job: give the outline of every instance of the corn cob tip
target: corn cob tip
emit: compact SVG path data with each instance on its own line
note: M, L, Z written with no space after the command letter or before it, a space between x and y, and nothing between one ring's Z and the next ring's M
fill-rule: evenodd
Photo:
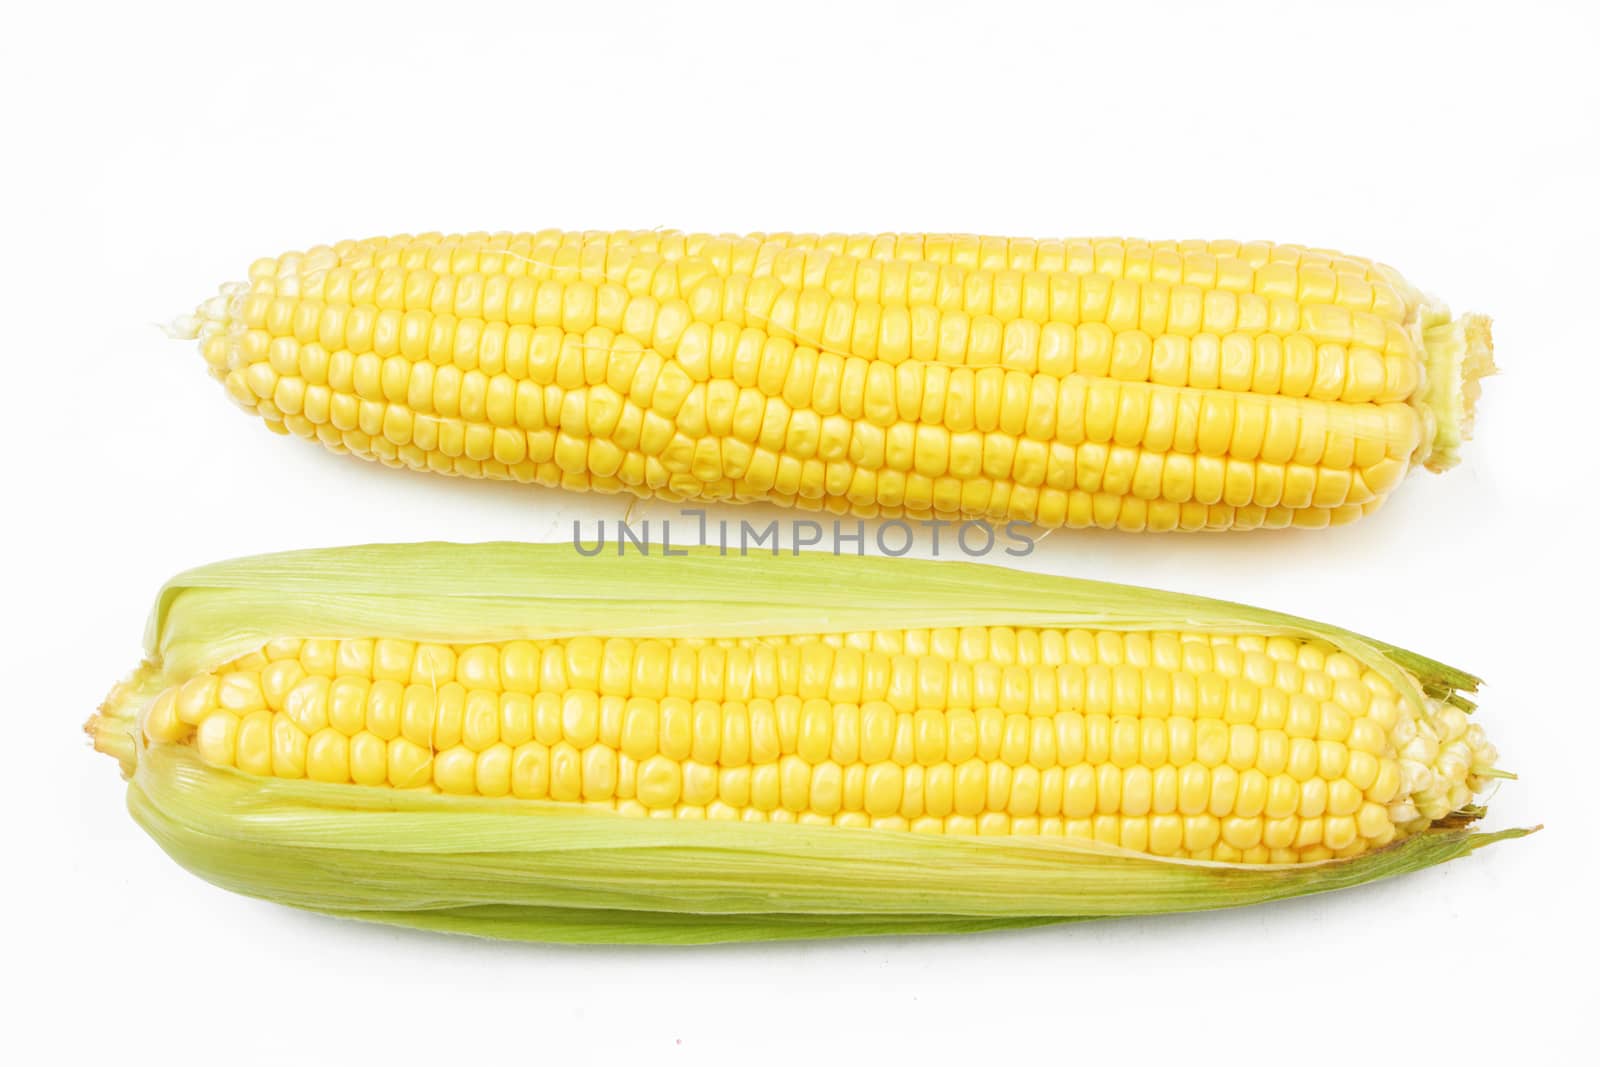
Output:
M239 304L248 287L244 282L230 282L220 286L216 295L201 303L192 313L174 318L162 328L169 338L177 340L197 341L213 373L219 377L226 374L230 366L238 362L238 338L244 331L239 316Z
M1445 312L1445 320L1435 325L1425 325L1424 337L1427 365L1427 386L1421 399L1432 419L1434 430L1428 450L1418 459L1422 466L1435 473L1444 472L1458 463L1460 446L1472 436L1476 404L1482 393L1482 379L1498 372L1493 359L1492 320L1486 315L1466 314L1452 321Z
M138 710L151 701L150 684L158 672L154 664L146 661L137 670L113 687L96 711L82 726L96 751L118 759L124 777L132 777L137 763L139 725Z
M103 708L83 724L83 729L90 738L94 750L117 759L125 777L131 776L135 767L136 743L132 725L109 714Z
M156 328L160 329L168 339L190 341L198 339L202 321L197 314L187 314L175 317L163 323L156 323Z

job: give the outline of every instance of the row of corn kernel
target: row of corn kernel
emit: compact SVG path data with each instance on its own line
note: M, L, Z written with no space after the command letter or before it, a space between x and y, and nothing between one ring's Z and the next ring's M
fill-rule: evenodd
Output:
M362 731L351 736L328 725L307 734L287 715L261 710L241 716L221 710L205 716L196 733L196 749L206 762L259 774L371 785L415 786L430 780L445 792L571 801L635 798L651 809L720 799L729 804L817 811L864 810L871 814L976 814L984 810L1081 817L1097 813L1211 815L1272 818L1352 815L1394 799L1394 775L1363 790L1345 778L1307 777L1200 764L1118 767L1108 763L1040 767L975 757L963 761L905 765L891 760L811 763L794 754L770 762L731 767L655 754L641 758L603 744L497 742L477 752L461 743L434 751L409 739Z
M1118 444L1270 461L1370 466L1386 456L1408 458L1417 434L1416 415L1405 403L1340 407L1317 401L1273 401L1259 396L1076 377L1060 380L1014 372L975 372L972 391L948 388L961 373L937 365L890 367L854 360L863 374L830 387L821 409L731 381L695 383L679 367L646 353L629 380L570 389L511 377L368 354L337 365L289 366L290 359L262 359L229 373L225 379L239 402L281 401L279 410L338 420L340 402L349 406L341 429L359 424L371 434L384 430L383 402L407 407L414 416L437 414L499 428L537 430L555 426L579 435L664 438L677 431L691 438L711 434L784 448L793 434L788 423L803 420L814 429L795 443L825 443L828 426L843 453L849 433L880 434L904 423L912 433L941 428L959 433L1001 431L1005 439L1026 437L1041 442ZM789 393L789 378L772 391Z
M395 639L281 640L222 666L218 676L200 675L183 684L179 704L199 708L214 700L237 711L281 704L306 675L439 686L457 680L467 688L525 692L583 690L606 695L722 700L785 696L855 703L885 699L895 709L991 706L1005 713L1080 710L1107 715L1177 715L1287 728L1291 736L1344 740L1355 726L1350 717L1371 713L1384 730L1393 727L1397 713L1393 686L1353 658L1322 643L1275 636L1267 641L1216 636L975 627L717 639L594 637L452 646ZM1467 729L1464 715L1446 707L1436 713L1450 723L1450 740Z
M562 743L552 750L533 742L512 750L504 744L476 755L458 747L434 757L402 738L384 742L368 732L349 738L327 728L308 738L282 717L261 710L241 718L219 711L203 722L196 746L207 761L257 774L411 788L434 782L444 791L611 803L622 814L703 815L917 829L925 832L1053 834L1105 841L1110 827L1118 833L1109 843L1159 853L1240 860L1229 853L1202 854L1220 843L1242 852L1256 847L1343 850L1362 840L1379 847L1396 836L1382 805L1368 801L1341 815L1349 805L1310 796L1302 798L1297 813L1275 816L1216 814L1217 805L1116 814L1085 803L1085 785L1108 777L1104 772L1082 775L1076 788L1070 776L1089 767L1039 774L1033 768L1009 769L1002 765L898 769L895 765L812 771L793 763L732 772L657 758L640 766L599 746L583 752ZM1272 857L1274 863L1327 857L1320 854ZM633 779L631 791L617 778L620 770Z
M1312 421L1317 433L1359 441L1413 432L1406 423L1393 426L1420 382L1416 358L1314 343L1302 337L1249 339L1241 336L1156 339L1137 331L1114 336L1091 327L1026 336L1005 366L974 367L922 361L906 363L824 351L727 324L683 335L669 353L646 349L644 342L600 326L573 333L550 327L484 327L471 321L432 317L424 312L365 312L363 333L356 336L326 326L354 324L364 313L301 303L293 307L318 319L311 329L287 335L284 322L253 326L221 348L215 371L233 370L258 398L271 398L275 381L294 379L371 401L403 402L416 410L532 429L557 421L562 397L590 387L596 396L626 396L666 420L716 400L702 418L714 419L745 395L780 398L791 408L887 426L897 421L919 421L958 430L998 430L1045 440L1134 440L1152 414L1209 401L1218 405L1211 434L1237 419L1263 420L1274 414ZM1150 410L1135 424L1118 427L1115 412L1131 403ZM1267 397L1317 401L1280 407ZM525 409L531 403L544 413L533 419Z
M882 700L859 704L793 696L741 699L600 695L584 689L530 693L467 688L458 682L435 684L312 675L284 684L300 668L290 661L267 668L263 681L250 672L230 672L191 681L160 696L148 717L153 737L173 741L218 708L237 715L259 710L284 711L308 735L329 725L348 735L367 729L386 739L403 734L420 743L447 747L462 739L476 751L504 738L515 743L535 737L548 744L564 738L583 747L598 738L639 758L657 751L728 763L759 762L796 751L812 762L861 758L924 762L979 756L1046 766L1086 759L1126 767L1198 760L1205 765L1262 766L1269 774L1287 770L1296 777L1352 775L1364 786L1377 775L1378 759L1395 755L1390 737L1376 719L1353 716L1337 704L1265 691L1278 699L1216 700L1211 708L1184 702L1132 712L1054 711L1055 698L1008 713L997 707L910 710L919 702L908 693L898 708ZM1405 757L1429 766L1441 753L1431 728L1404 748ZM1451 752L1467 769L1473 764L1467 750Z
M1099 276L1024 274L998 280L985 275L945 278L929 273L924 301L904 302L865 300L821 287L788 287L775 278L692 276L686 288L670 273L656 285L523 280L489 288L480 275L468 275L464 293L456 284L437 284L429 311L467 318L583 329L596 323L614 328L618 321L634 337L666 315L668 338L683 316L707 324L724 321L760 328L774 327L792 339L849 354L983 364L1000 362L1002 333L1013 328L1036 336L1044 326L1098 328L1119 336L1139 331L1148 339L1227 335L1301 337L1315 344L1360 345L1392 355L1414 354L1416 343L1397 320L1330 304L1298 303L1286 297L1112 280ZM914 267L905 279L915 290L919 281ZM996 303L995 281L1015 282L1003 288Z
M763 463L816 461L818 471L831 464L846 478L886 472L952 479L954 490L985 478L1013 478L1020 486L1132 494L1139 499L1302 507L1366 502L1387 491L1405 474L1406 440L1396 435L1357 443L1358 450L1376 453L1359 469L1298 461L1322 438L1284 425L1283 447L1298 458L1285 462L1097 443L1045 443L1001 434L951 433L942 427L898 422L887 429L786 410L782 400L756 398L756 411L766 410L750 427L757 443L713 436L691 437L624 400L614 435L590 437L600 407L591 402L586 420L584 393L567 393L559 416L577 427L528 431L469 422L452 416L417 415L408 407L333 393L326 387L305 387L296 379L275 380L272 406L279 420L320 436L327 428L396 450L416 445L420 453L514 465L551 461L564 470L623 475L630 459L641 467L637 485L653 462L666 479L687 474L698 487L727 478L756 483Z
M1209 794L1213 808L1237 795L1246 814L1278 808L1300 796L1301 816L1310 816L1310 797L1333 797L1334 814L1346 814L1341 797L1369 797L1387 804L1402 786L1402 772L1393 761L1334 741L1320 741L1211 720L1109 720L1063 712L1052 719L967 712L896 714L887 709L847 709L816 702L786 716L768 702L723 705L662 702L587 694L498 694L449 683L455 699L439 699L420 685L401 693L396 681L374 682L373 693L392 687L392 699L364 702L339 696L342 682L348 694L366 683L342 677L330 702L305 701L296 687L280 717L301 739L334 746L333 735L387 742L402 739L423 757L457 751L453 761L536 743L533 752L618 750L629 761L741 766L909 766L957 765L972 768L1031 768L1034 774L1070 767L1069 786L1081 793L1100 785L1102 809L1114 809L1121 794L1166 797L1187 811ZM198 718L197 744L206 760L230 766L239 721L273 720L271 710L211 709L177 718L170 701L149 713L145 729L156 742L182 740L191 718ZM375 780L385 779L379 752Z
M639 232L568 233L548 231L538 234L425 235L357 242L261 261L252 271L252 277L298 277L337 265L349 267L383 266L457 274L473 272L581 276L591 280L618 276L632 260L648 257L666 262L703 261L720 275L795 276L806 281L821 281L839 259L864 266L910 263L949 264L965 270L1069 272L1247 292L1255 289L1259 274L1280 287L1292 278L1294 294L1356 304L1366 299L1385 308L1396 298L1389 276L1369 261L1287 245L1226 241L1044 240L935 235L717 235ZM1356 283L1362 280L1379 291L1371 297Z
M217 767L235 767L249 774L292 779L308 778L315 781L404 788L431 786L435 770L435 752L404 737L384 739L367 730L350 736L328 725L308 735L288 714L259 710L242 715L218 710L206 715L194 732L194 748L202 759Z
M817 655L783 656L775 649L673 649L614 640L607 643L604 659L582 673L567 670L573 659L559 646L546 646L527 673L502 678L492 659L481 673L465 655L456 680L440 682L419 671L410 682L389 674L374 681L363 674L307 674L297 659L277 661L260 670L230 670L194 677L172 691L175 717L192 724L212 706L234 711L308 709L307 715L334 717L334 709L447 705L528 693L578 708L605 697L638 701L639 713L682 718L695 703L745 702L791 726L803 715L816 719L912 713L916 711L976 713L987 730L993 716L1047 719L1057 715L1086 715L1092 729L1149 730L1168 718L1191 722L1207 745L1205 731L1232 727L1284 732L1285 738L1346 742L1358 750L1379 754L1399 711L1394 702L1355 685L1333 686L1322 698L1309 691L1291 692L1220 674L1105 665L1009 666L857 651L816 644Z
M803 496L799 470L764 481L699 481L691 475L667 473L657 459L636 453L620 455L608 441L591 440L586 468L566 469L552 461L504 463L494 459L422 451L416 444L398 446L385 438L311 423L301 416L284 416L265 400L253 408L271 430L317 440L334 453L348 453L392 467L475 478L515 481L579 491L623 493L669 501L764 501L798 509L869 518L1012 519L1046 525L1143 531L1316 528L1347 523L1378 508L1382 499L1331 507L1293 508L1151 501L1111 493L1016 486L1007 481L962 483L951 477L937 483L918 474L886 473L880 481L864 470L856 472L846 493L827 493L820 477L806 472ZM471 433L465 437L472 454L492 457L492 437L473 450Z
M1044 322L1047 306L1064 321L1097 321L1108 313L1113 287L1134 295L1135 304L1156 304L1174 290L1221 294L1232 301L1252 297L1366 313L1396 321L1404 317L1404 300L1386 281L1364 278L1357 272L1279 262L1253 269L1239 260L1168 255L1162 268L1139 278L1113 272L1033 267L976 268L911 260L887 260L783 249L761 257L746 270L722 269L712 257L694 256L674 260L651 254L609 253L603 273L561 274L554 270L528 272L529 280L622 284L632 295L682 296L709 279L773 283L790 290L817 289L835 297L886 305L928 304L943 310L961 310L1004 318L1027 317ZM442 277L507 277L490 267L481 271L454 271ZM533 267L556 265L532 250Z
M402 309L404 291L417 288L409 279L370 278L373 303L351 305L257 292L238 297L238 324L269 337L363 354L369 351L491 369L501 357L514 369L526 361L538 368L538 336L555 330L575 338L597 329L624 335L688 366L711 367L714 350L737 371L736 349L763 339L896 365L908 360L974 368L989 366L1061 377L1074 373L1152 382L1351 401L1406 399L1415 390L1421 368L1413 339L1400 326L1363 316L1334 315L1288 305L1274 316L1204 301L1209 317L1159 328L1154 321L1075 321L1075 316L1006 320L958 309L943 312L923 304L908 310L829 297L820 290L795 291L705 283L686 300L631 296L614 286L539 284L488 286L492 301L486 309L477 290L470 301ZM358 278L353 298L366 298L369 279Z
M1296 244L1226 240L1151 240L1139 238L1015 238L938 233L820 234L770 233L733 234L689 233L670 229L573 231L549 229L530 233L496 232L402 234L342 242L259 262L259 273L293 273L311 269L327 260L356 266L378 261L457 272L484 269L481 257L527 257L531 251L548 251L580 262L600 252L609 255L653 254L668 260L705 257L725 273L753 272L759 258L787 250L815 250L861 259L949 262L975 269L1064 269L1148 278L1153 257L1168 264L1167 253L1240 259L1255 269L1269 263L1327 266L1377 279L1388 277L1369 260Z
M552 460L503 462L492 457L498 438L482 427L453 427L460 454L425 451L416 444L398 445L384 437L310 422L302 416L284 416L265 400L253 408L274 431L316 440L336 453L346 452L393 467L466 477L514 481L576 491L621 492L668 501L764 501L804 510L872 518L1017 520L1055 527L1164 531L1276 529L1291 525L1312 530L1347 523L1378 508L1383 498L1326 507L1295 508L1142 499L1105 491L1063 490L984 480L934 479L912 472L845 470L824 479L824 464L756 450L752 476L735 482L727 477L707 482L689 474L668 472L659 459L636 452L623 453L607 440L560 439L572 447L560 465ZM1352 482L1351 493L1361 495L1392 483L1390 474L1375 474L1372 488ZM722 446L746 448L741 442L724 441Z
M1176 454L1186 464L1262 461L1282 473L1292 467L1380 480L1403 470L1416 436L1416 416L1406 404L1366 410L1372 417L1343 429L1312 412L1307 420L1253 405L1238 406L1217 395L1122 392L1114 384L1068 380L1054 401L1071 405L1054 438L1045 439L1043 422L1025 437L973 430L952 432L944 424L878 418L853 421L797 408L749 387L709 404L716 387L690 386L672 421L605 386L574 390L511 384L508 376L485 380L475 408L461 417L460 390L447 394L453 415L437 415L437 380L432 371L415 373L434 382L427 398L407 397L405 403L368 398L277 374L267 362L227 373L225 381L234 400L281 423L294 418L313 427L389 438L395 448L410 444L488 459L514 447L518 455L549 460L567 440L584 449L602 445L620 457L636 450L683 473L693 469L695 459L721 457L736 467L760 450L837 462L846 458L870 468L1005 477L1066 489L1119 459L1131 470ZM485 397L503 379L511 414L489 422ZM1055 424L1056 411L1041 401L1034 414Z
M1015 372L971 372L973 389L952 389L952 381L965 373L937 365L890 367L851 360L864 374L829 387L827 406L791 402L789 385L799 382L802 393L813 388L812 378L777 380L765 388L728 381L694 383L678 366L652 357L637 363L632 380L567 388L473 370L369 354L324 364L281 355L294 341L273 342L270 355L224 375L235 399L247 407L270 400L282 414L305 413L315 421L385 433L385 403L412 417L439 415L494 429L561 429L580 436L617 437L623 448L650 439L663 446L673 435L731 437L772 447L832 448L836 459L850 452L850 434L865 434L880 442L885 431L974 433L1046 443L1143 445L1154 450L1287 462L1369 466L1387 455L1404 457L1415 443L1415 416L1406 404L1344 406L1070 376L1063 381Z
M1058 816L1013 816L1005 812L985 812L976 816L870 816L863 812L840 812L830 817L811 812L796 813L780 808L768 812L752 807L737 808L717 800L705 805L680 804L670 809L648 809L633 800L619 800L607 805L621 814L639 817L736 820L986 836L1006 835L1060 837L1094 842L1171 857L1237 863L1298 863L1354 856L1395 839L1395 828L1379 829L1374 837L1363 837L1360 817L1331 817L1302 820L1294 816L1262 823L1259 838L1251 834L1250 820L1228 821L1210 815L1100 816L1073 820ZM1236 848L1224 836L1236 841L1259 843ZM1367 818L1368 828L1377 826L1376 816Z
M1329 778L1347 773L1363 789L1379 776L1379 758L1395 754L1387 730L1395 728L1407 758L1426 768L1452 743L1450 779L1463 782L1474 760L1465 715L1447 708L1419 728L1389 700L1345 679L1316 687L1323 697L1256 686L1240 679L1120 666L1006 667L838 649L819 642L777 649L668 648L663 642L591 641L587 649L475 646L462 652L426 645L413 656L409 642L307 642L301 656L194 678L161 696L150 716L152 737L175 740L217 708L237 714L283 709L307 735L330 725L349 736L366 729L387 740L403 733L422 745L447 747L462 739L476 752L500 740L591 743L598 737L639 759L654 752L739 763L797 752L810 761L894 758L909 763L982 756L1043 767L1085 759L1124 767L1189 761ZM324 672L347 667L361 674L306 674L302 659ZM890 698L847 703L856 691ZM480 688L435 679L451 673ZM704 694L697 700L666 693Z
M253 670L282 659L298 659L307 673L364 675L379 680L444 682L454 678L459 655L469 651L477 662L470 670L491 677L487 657L499 655L499 678L521 678L538 656L563 656L562 685L586 686L599 677L599 664L608 644L666 647L669 658L686 654L718 656L735 649L769 649L780 658L779 670L795 673L805 656L822 654L813 645L834 650L936 658L1007 666L1151 667L1170 672L1211 673L1291 690L1305 688L1320 700L1332 697L1353 708L1365 700L1360 691L1393 699L1397 693L1386 679L1325 640L1276 635L1157 631L1131 631L990 626L965 626L723 637L635 638L583 636L554 640L446 645L393 638L319 639L280 638L227 664L226 669ZM673 660L674 673L684 665Z
M1103 324L1118 332L1140 329L1151 335L1305 333L1315 340L1386 347L1390 337L1399 336L1399 300L1391 297L1373 312L1373 289L1369 282L1346 279L1337 294L1318 293L1302 283L1297 294L1294 274L1258 278L1254 292L1056 272L964 272L960 268L868 261L862 265L868 285L857 282L855 260L836 260L814 281L796 271L764 276L720 275L703 261L640 261L604 281L543 279L499 273L438 274L428 270L334 268L288 282L261 280L249 289L248 304L258 308L267 300L325 304L332 308L419 311L496 322L546 325L616 323L630 298L691 306L693 319L765 325L778 302L794 307L797 320L785 324L797 330L802 323L832 331L837 346L853 333L846 324L830 321L860 315L894 318L905 314L974 317L1000 324Z
M619 811L631 800L642 810L675 812L681 807L714 804L826 817L855 811L874 818L971 817L1002 813L1012 817L1153 819L1181 817L1189 826L1216 826L1232 848L1309 846L1322 842L1334 850L1349 847L1349 825L1379 846L1396 833L1382 801L1354 792L1346 781L1313 779L1298 785L1220 769L1203 788L1194 768L1117 771L1085 764L1048 770L979 761L903 768L894 763L810 766L794 757L755 768L721 768L657 756L639 763L602 745L583 750L562 742L550 748L534 741L513 748L501 743L478 754L459 746L434 755L402 737L386 741L366 731L350 739L328 727L308 737L283 716L261 710L242 717L219 711L203 720L196 747L206 761L261 775L408 788L431 784L447 792L565 801L616 802Z
M1382 452L1405 453L1400 438L1359 443L1375 447L1378 457L1365 469L1173 452L1121 445L1042 443L1001 434L951 433L941 427L898 422L886 430L836 418L835 426L809 412L789 412L781 400L756 398L766 412L751 427L760 443L708 436L693 439L660 420L651 439L651 416L625 400L614 437L590 437L597 408L585 418L583 393L567 393L560 417L576 420L577 434L563 429L526 432L413 412L402 405L363 400L322 387L305 388L297 379L274 379L273 406L279 420L319 438L328 427L347 440L359 429L360 440L374 447L383 439L395 450L415 445L422 457L434 451L450 459L495 460L506 466L551 461L564 470L625 475L630 458L641 468L632 485L645 481L652 461L667 482L675 475L692 476L692 486L737 478L756 488L764 455L772 465L786 457L803 464L825 450L826 458L816 460L819 472L832 463L844 478L888 472L951 479L953 491L1005 467L1021 486L1131 494L1140 499L1277 507L1330 507L1371 501L1394 486L1406 469L1405 460ZM1284 448L1304 455L1318 438L1285 425ZM1196 421L1179 414L1172 422L1197 426ZM240 385L254 402L253 385Z
M1302 400L1288 409L1258 396L1079 376L1058 379L992 368L975 372L941 365L905 364L898 368L855 358L839 361L845 373L817 378L818 354L783 342L769 342L749 385L727 380L700 384L678 363L598 337L599 344L566 346L575 371L615 347L632 374L618 374L618 363L605 370L606 384L567 388L445 363L415 362L405 354L330 352L318 342L300 343L256 330L248 333L238 366L224 376L236 400L248 407L272 399L287 413L331 411L334 400L402 403L419 415L439 413L505 428L539 429L552 425L603 437L619 426L630 407L636 419L658 418L664 431L676 423L691 433L731 433L751 441L763 438L774 413L807 412L815 420L837 413L879 428L915 421L960 432L997 429L1043 441L1144 443L1154 448L1306 462L1375 462L1386 454L1406 456L1415 443L1415 414L1405 403L1343 408ZM376 406L368 433L380 432L382 408ZM964 374L972 375L972 389L950 388ZM556 366L540 377L563 377ZM344 420L355 426L354 410Z
M977 518L1021 521L1056 527L1165 531L1280 529L1291 525L1312 530L1349 522L1379 507L1381 499L1328 507L1291 508L1150 500L1101 491L1042 489L1005 482L935 480L916 474L856 472L845 492L816 491L823 481L808 472L789 490L771 488L771 482L701 483L677 474L646 491L639 479L566 473L554 464L524 465L514 468L462 458L441 465L400 448L398 460L357 452L393 465L482 477L507 478L562 488L631 493L671 501L764 501L799 510L869 518L961 521Z
M1298 785L1218 772L1209 784L1198 787L1192 767L1167 773L1180 781L1163 790L1146 768L1125 773L1084 765L1047 771L980 761L906 768L893 763L810 766L794 757L758 767L724 768L657 757L637 762L601 745L582 750L562 742L550 748L533 741L513 749L504 743L476 754L459 745L436 755L432 770L433 783L444 792L576 802L633 801L650 812L713 804L825 816L854 811L874 817L977 816L987 813L1079 819L1096 816L1211 818L1227 829L1227 841L1236 848L1249 848L1266 838L1271 847L1284 847L1307 829L1323 825L1333 837L1325 842L1336 850L1351 843L1340 839L1347 819L1359 826L1362 836L1386 843L1395 833L1383 803L1363 796L1346 782L1315 779ZM349 741L322 733L312 737L307 774L320 781L343 782L341 757L366 784L382 784L383 745L367 733ZM399 772L420 779L413 766ZM1301 837L1300 848L1319 843ZM363 739L371 756L362 757Z
M829 256L886 262L953 262L968 269L1071 269L1133 277L1170 276L1174 263L1171 254L1241 259L1253 269L1271 262L1331 266L1343 272L1379 278L1369 262L1344 257L1336 263L1331 255L1289 245L1253 244L1242 254L1238 242L1151 242L1139 240L1073 241L1073 262L1061 258L1065 242L1045 240L1043 260L1036 240L912 234L856 235L730 235L684 234L674 231L546 231L535 233L418 234L347 241L257 261L251 269L252 278L297 277L334 267L395 266L446 273L555 270L604 273L608 265L645 255L672 262L703 259L722 274L770 271L773 258L787 252L817 250ZM946 252L925 255L928 242ZM1132 270L1116 259L1132 256ZM1238 268L1229 264L1228 277L1236 277Z

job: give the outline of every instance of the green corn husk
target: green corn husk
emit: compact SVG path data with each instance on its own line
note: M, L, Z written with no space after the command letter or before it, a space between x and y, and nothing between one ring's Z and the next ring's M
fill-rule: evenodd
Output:
M1327 625L1219 601L972 564L826 556L722 557L713 551L583 559L567 545L433 543L304 551L223 562L178 575L161 591L148 625L145 665L115 690L88 727L97 747L122 761L133 818L180 864L225 889L315 911L428 929L536 941L674 943L979 930L1094 918L1223 908L1340 888L1427 867L1529 831L1472 832L1465 814L1382 849L1350 859L1298 865L1246 865L1166 859L1078 841L930 835L791 824L641 819L556 802L457 796L257 777L206 765L186 746L145 744L137 717L159 691L279 637L327 638L379 636L446 642L609 636L723 636L970 625L1241 631L1325 638L1416 696L1451 697L1477 689L1478 679L1423 657Z

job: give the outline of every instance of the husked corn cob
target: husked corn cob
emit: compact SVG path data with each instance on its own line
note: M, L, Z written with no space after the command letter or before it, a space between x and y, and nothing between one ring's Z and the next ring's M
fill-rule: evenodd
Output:
M1454 318L1389 268L1364 259L1294 246L1226 241L1032 240L936 235L687 235L671 231L545 232L534 234L421 235L337 243L254 263L248 282L228 286L183 324L232 398L276 429L397 467L697 502L762 500L835 513L953 517L1151 530L1316 526L1349 521L1377 507L1411 467L1448 468L1470 427L1479 378L1493 369L1487 318Z
M345 810L350 834L361 834L362 807L436 813L440 829L388 843L393 850L449 851L449 812L497 812L511 841L533 840L587 817L594 855L609 855L617 834L636 846L731 849L758 824L788 824L747 840L754 851L817 848L807 833L873 850L934 835L977 849L964 871L997 907L978 911L962 897L831 899L828 913L917 911L953 922L1040 919L1148 909L1161 897L1158 883L1125 889L1117 905L1075 897L1072 862L1104 851L1164 873L1186 859L1259 870L1266 895L1310 891L1331 871L1384 871L1410 848L1486 840L1454 829L1474 819L1497 754L1466 714L1471 677L1328 627L1213 602L973 568L845 558L593 560L574 566L566 546L419 547L296 554L205 569L174 581L157 609L151 664L110 699L90 731L134 776L135 813L178 854L158 809L184 806L172 779L226 782L227 810L267 816L276 797ZM1051 905L1032 898L1005 909L1008 873L984 866L998 842L1026 845L1030 863L1064 878ZM330 904L321 882L278 895L292 903L362 914L386 908L377 900ZM708 884L691 894L706 937L729 933L706 915L736 910ZM931 587L923 607L876 606L867 598L920 585ZM258 893L251 881L179 854L207 876ZM446 898L459 905L512 905L522 891L513 883L486 900ZM867 885L880 872L869 857L839 875ZM205 837L250 836L214 812ZM1181 907L1242 902L1215 887ZM737 864L707 876L714 884L740 884ZM860 591L842 607L830 584ZM388 919L415 921L400 902ZM562 899L562 908L607 907Z

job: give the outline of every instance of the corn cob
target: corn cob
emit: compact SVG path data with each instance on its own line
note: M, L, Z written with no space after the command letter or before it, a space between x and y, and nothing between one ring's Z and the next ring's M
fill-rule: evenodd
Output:
M1467 713L1473 677L1345 631L1236 605L978 566L830 557L572 559L568 546L422 545L302 552L204 567L173 580L159 598L147 638L148 660L88 724L97 748L122 760L134 815L179 861L224 887L322 911L499 936L565 940L695 940L975 928L1222 906L1334 888L1452 858L1500 836L1467 832L1497 756Z
M275 429L391 466L685 501L763 501L841 514L1017 520L1050 526L1180 530L1329 525L1375 510L1412 467L1448 468L1470 428L1479 377L1493 370L1488 319L1454 318L1385 265L1336 253L1268 243L1029 240L932 235L820 236L547 231L535 234L424 235L347 242L264 260L181 323L233 399Z

